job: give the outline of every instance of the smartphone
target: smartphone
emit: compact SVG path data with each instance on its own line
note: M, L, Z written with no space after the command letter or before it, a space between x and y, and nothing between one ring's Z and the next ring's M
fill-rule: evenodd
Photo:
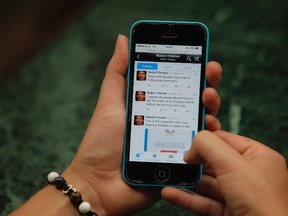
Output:
M203 129L205 113L201 98L205 85L205 67L207 60L209 35L207 27L203 23L193 22L165 21L151 21L143 20L133 24L130 33L129 68L128 66L126 113L126 126L124 144L123 169L123 177L128 184L143 186L165 186L188 187L194 186L200 181L202 169L200 165L189 165L184 162L183 156L190 147L195 134Z

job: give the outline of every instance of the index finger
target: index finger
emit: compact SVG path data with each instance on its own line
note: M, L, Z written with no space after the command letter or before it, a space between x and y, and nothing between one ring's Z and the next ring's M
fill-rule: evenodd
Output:
M219 137L211 132L207 131L200 131L195 137L193 141L192 146L183 159L189 164L208 163L212 170L215 172L216 176L226 173L229 173L242 168L238 167L243 165L243 159L240 153Z

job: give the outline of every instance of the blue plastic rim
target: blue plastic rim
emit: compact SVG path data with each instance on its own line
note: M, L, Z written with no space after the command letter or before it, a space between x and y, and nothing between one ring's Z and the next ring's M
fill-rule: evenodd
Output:
M135 26L141 23L159 23L184 24L199 25L203 27L205 29L206 33L206 54L205 65L208 62L209 40L210 37L208 28L205 24L201 22L183 21L158 20L139 20L135 22L134 22L130 29L129 53L128 63L129 61L130 63L131 53L131 47L132 43L131 38L132 33ZM200 175L198 181L195 185L191 186L168 185L164 184L142 184L132 183L128 181L125 177L125 169L124 167L126 159L126 129L125 127L124 144L123 154L122 165L122 176L126 183L133 186L163 187L165 186L169 187L186 188L190 188L194 187L199 184L202 178L202 165L200 165ZM128 101L130 84L131 83L127 82L126 99L126 126L128 122ZM202 126L202 130L204 130L204 126L205 110L204 105L202 110L203 114ZM130 80L130 64L128 64L127 80ZM204 89L205 89L207 85L206 83L206 79L205 77L204 84Z

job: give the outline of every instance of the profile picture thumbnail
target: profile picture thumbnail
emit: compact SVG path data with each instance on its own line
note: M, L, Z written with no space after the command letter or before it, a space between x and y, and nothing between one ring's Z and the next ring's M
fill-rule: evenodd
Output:
M135 100L138 101L145 101L145 91L136 91L135 96Z
M137 80L140 81L146 81L147 71L142 70L138 70L137 73Z
M142 115L135 115L134 118L134 125L139 126L144 125L144 116Z

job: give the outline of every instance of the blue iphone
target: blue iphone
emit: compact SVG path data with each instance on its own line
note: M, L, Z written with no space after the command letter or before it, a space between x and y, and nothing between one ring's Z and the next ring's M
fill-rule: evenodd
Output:
M154 21L144 21L137 21L131 28L130 41L130 49L127 91L126 124L123 163L123 176L128 184L143 186L165 186L190 187L198 183L201 178L201 165L187 165L183 160L183 156L190 147L195 134L204 128L204 108L202 102L202 93L205 87L205 68L207 60L209 35L207 28L204 24L196 22Z

